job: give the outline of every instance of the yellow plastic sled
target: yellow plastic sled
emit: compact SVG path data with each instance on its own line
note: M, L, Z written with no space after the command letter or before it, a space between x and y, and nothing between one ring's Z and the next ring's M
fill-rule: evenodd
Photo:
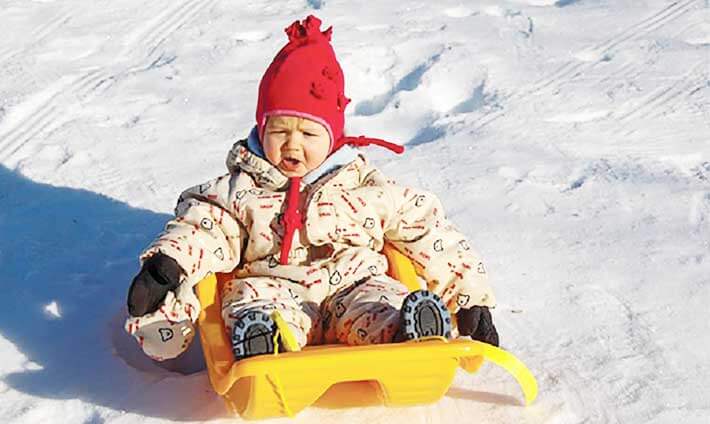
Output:
M310 405L332 408L340 408L381 404L395 406L419 404L436 402L446 393L459 366L470 372L478 371L485 358L504 368L515 377L522 389L526 404L532 403L537 395L537 384L534 377L522 362L506 351L484 343L470 340L446 340L442 338L379 345L357 346L332 345L308 346L300 351L258 356L235 362L229 340L221 316L221 284L230 278L229 274L209 275L197 285L197 292L202 308L199 320L200 335L210 380L215 391L224 398L229 410L247 419L258 419L283 416L293 416ZM384 252L388 258L390 266L389 275L403 282L411 289L419 288L414 267L408 259L392 247L386 246Z

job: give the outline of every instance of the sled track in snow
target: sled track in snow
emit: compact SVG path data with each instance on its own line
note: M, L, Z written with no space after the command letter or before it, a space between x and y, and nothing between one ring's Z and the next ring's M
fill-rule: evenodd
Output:
M76 78L70 82L56 89L54 93L48 99L32 110L25 111L25 115L15 126L4 133L0 133L0 161L7 160L30 140L58 126L63 111L61 106L74 103L66 100L68 96L82 97L86 95L90 89L92 83L102 76L100 71L96 69ZM50 90L55 88L51 85Z
M176 31L193 19L206 8L214 4L216 0L197 1L189 0L167 11L154 20L148 27L128 36L128 52L132 51L136 44L143 47L138 51L145 52L145 56L141 58L134 64L114 70L106 69L99 77L91 79L96 83L91 89L105 91L124 76L148 69L160 60L162 56L154 57L154 54L160 45Z
M151 55L169 36L190 21L199 13L213 4L214 0L185 2L183 7L178 10L161 25L146 38L145 44L151 47L147 55Z
M684 1L677 1L619 33L593 46L586 49L586 51L596 52L598 57L602 57L620 44L647 34L679 18L694 9L696 5L702 4L702 0L688 0ZM533 83L526 89L504 96L500 99L500 103L512 101L518 102L554 86L558 87L563 83L575 78L596 65L599 60L587 62L575 60L564 64ZM469 124L480 129L506 114L505 108L484 115Z
M128 43L129 48L135 45L141 45L144 51L147 51L147 56L151 56L160 45L166 40L176 31L190 21L202 11L214 4L216 0L186 0L165 11L149 23L143 28L136 31L128 37Z
M0 162L6 161L33 139L47 133L63 124L62 118L66 105L79 105L90 100L97 94L107 90L120 79L132 73L148 69L161 59L152 57L157 48L176 31L198 15L203 10L213 4L216 0L199 1L189 0L163 13L150 26L126 37L131 41L126 49L132 49L137 44L143 47L140 51L147 52L138 62L128 66L109 66L97 69L92 69L73 79L68 83L61 87L44 102L32 110L25 111L25 116L13 127L4 132L0 132ZM37 30L37 34L48 34L68 20L66 14ZM55 88L51 85L49 90Z
M702 72L708 65L703 61L697 63L687 72L680 78L656 90L650 94L635 107L628 111L616 117L619 123L623 123L633 117L642 118L652 116L656 117L662 115L664 111L674 102L672 101L685 94L689 94L698 83L698 79L702 76Z
M693 9L693 3L700 3L700 0L688 0L684 2L675 2L653 15L647 18L606 40L592 47L585 49L588 51L597 52L599 57L603 57L604 55L623 42L639 37L659 28L684 15ZM521 96L527 96L538 92L560 80L565 80L580 74L598 62L595 61L591 62L569 61L554 71L533 84L529 90L522 93Z
M43 41L50 35L67 23L72 18L72 14L69 12L61 12L48 22L39 26L27 36L27 41L24 47L6 49L0 53L0 64L8 61L20 54L35 46Z
M614 71L609 73L597 82L600 85L604 84L608 82L612 82L622 77L633 75L639 75L642 71L636 67L637 63L633 62L626 62L620 67ZM632 72L634 70L637 72Z
M672 109L672 107L693 94L694 92L707 86L706 82L710 77L706 75L704 78L702 71L708 65L700 65L692 75L697 75L699 79L688 78L687 83L676 90L673 90L658 107L647 112L642 113L641 117L659 118L665 115L668 110Z

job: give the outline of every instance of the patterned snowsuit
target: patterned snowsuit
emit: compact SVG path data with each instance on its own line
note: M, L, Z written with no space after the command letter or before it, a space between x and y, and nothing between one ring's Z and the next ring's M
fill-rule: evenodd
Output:
M288 179L267 161L251 152L243 140L234 144L227 158L228 174L182 192L175 210L175 217L141 256L142 261L159 250L175 259L185 272L176 294L169 293L160 309L142 317L128 317L125 329L137 339L146 353L157 360L172 358L186 350L194 334L193 324L199 313L199 304L193 291L194 285L210 272L232 272L236 267L235 278L224 286L222 312L228 330L236 316L248 309L279 310L301 345L323 343L367 344L389 342L398 328L399 308L408 291L402 284L385 275L387 262L381 250L386 239L412 260L429 289L440 296L451 312L477 305L494 307L495 301L484 265L465 239L446 218L438 199L430 193L396 185L360 156L350 163L324 175L311 184L303 184L300 199L304 225L294 236L287 265L279 265L280 243L283 233L280 216L283 211Z

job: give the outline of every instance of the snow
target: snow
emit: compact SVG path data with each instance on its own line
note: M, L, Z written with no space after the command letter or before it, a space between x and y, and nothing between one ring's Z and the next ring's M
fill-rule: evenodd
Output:
M63 317L62 316L60 312L59 306L56 301L53 301L48 304L44 306L44 310L47 316L53 319L59 318Z
M59 422L74 423L234 422L210 387L196 348L183 359L160 368L144 357L122 329L126 289L137 268L137 255L164 225L181 190L224 172L224 157L234 137L245 136L253 122L258 79L286 38L282 28L313 11L334 29L333 42L346 73L349 133L376 136L408 145L405 157L370 148L368 154L389 176L439 194L450 216L487 260L500 304L493 313L504 347L523 360L537 377L541 393L533 406L522 408L517 384L504 371L490 364L474 375L458 373L451 389L438 404L408 408L306 409L294 422L450 422L457 420L512 423L707 423L710 419L708 306L710 296L710 9L704 0L410 1L405 2L164 0L148 1L0 1L0 160L0 312L0 415L5 423Z

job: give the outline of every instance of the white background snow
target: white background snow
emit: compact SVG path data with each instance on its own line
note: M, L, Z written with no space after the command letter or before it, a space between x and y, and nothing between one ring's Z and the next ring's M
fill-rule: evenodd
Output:
M503 347L520 357L538 377L540 397L526 409L514 379L491 364L475 375L458 374L450 391L438 404L408 408L306 409L293 422L420 423L710 423L710 312L710 4L705 0L366 1L214 1L2 0L0 4L0 419L4 423L146 423L188 421L234 422L210 387L205 372L183 375L150 364L121 329L127 287L137 268L137 255L163 227L181 190L225 172L224 157L234 138L245 136L253 123L258 80L286 38L282 28L312 12L334 27L333 43L345 71L349 133L380 137L408 145L404 157L368 148L371 159L399 182L424 188L440 195L449 215L487 260L500 303L494 312ZM189 370L199 367L199 350L167 368Z

